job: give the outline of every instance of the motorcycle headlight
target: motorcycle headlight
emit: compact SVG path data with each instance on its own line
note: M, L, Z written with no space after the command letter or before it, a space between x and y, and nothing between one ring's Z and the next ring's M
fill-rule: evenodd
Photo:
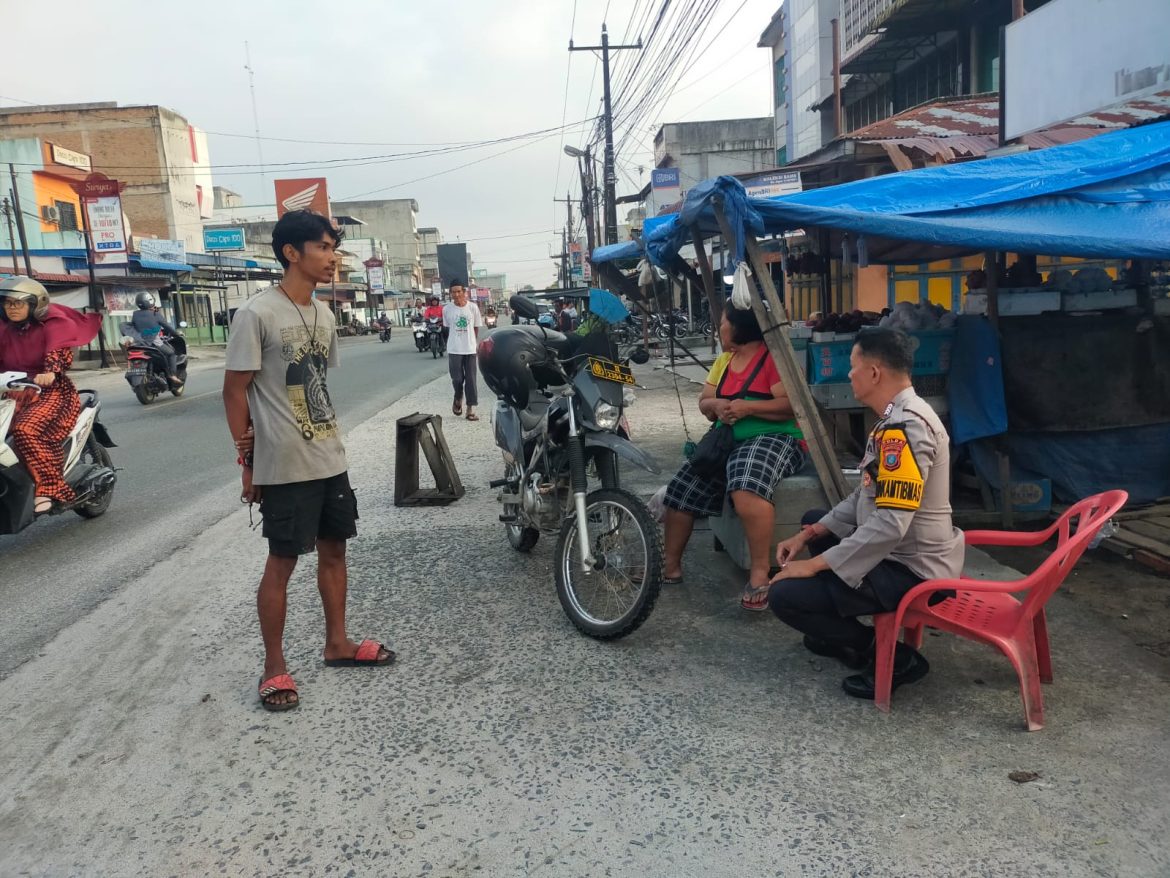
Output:
M617 427L621 414L621 408L602 401L598 401L594 407L594 421L600 429L607 430L612 430Z

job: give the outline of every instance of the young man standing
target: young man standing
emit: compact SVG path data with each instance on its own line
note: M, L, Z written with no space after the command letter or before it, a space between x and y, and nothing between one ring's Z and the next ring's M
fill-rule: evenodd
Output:
M263 708L274 711L293 709L300 704L296 686L286 667L283 648L288 583L300 555L318 551L318 587L323 604L326 627L324 658L328 666L367 666L391 664L396 654L373 640L356 643L347 637L345 622L347 581L346 541L356 535L357 503L348 480L346 455L326 383L327 367L339 364L335 320L328 307L312 298L316 285L332 280L341 235L327 218L306 210L286 213L273 228L273 252L284 268L282 282L250 298L234 317L226 357L223 395L229 429L242 456L242 503L259 502L269 553L256 599L265 653L264 673L258 690Z
M469 302L466 290L461 281L453 281L450 286L451 302L444 307L443 315L444 325L450 332L447 344L448 361L454 392L453 413L457 416L462 414L464 398L467 404L467 421L478 421L479 417L474 410L478 403L476 346L477 342L477 329L483 326L483 320L477 305Z

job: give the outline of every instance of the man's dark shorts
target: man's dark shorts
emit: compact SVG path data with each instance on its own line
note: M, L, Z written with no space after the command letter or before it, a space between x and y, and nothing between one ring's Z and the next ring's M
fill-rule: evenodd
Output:
M350 486L347 472L326 479L262 486L260 510L263 518L262 535L268 539L270 554L282 557L294 557L315 551L317 539L347 540L356 536L357 508L355 495Z

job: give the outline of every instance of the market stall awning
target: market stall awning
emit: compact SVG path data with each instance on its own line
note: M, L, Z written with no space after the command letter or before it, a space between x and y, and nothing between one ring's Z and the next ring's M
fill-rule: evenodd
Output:
M721 198L733 226L760 235L816 226L867 239L869 258L876 262L905 262L905 247L891 242L918 241L917 251L932 247L953 253L991 250L1097 258L1170 258L1170 121L1101 135L1084 141L1028 153L909 171L776 198L748 198L740 182L728 176L706 181L689 191L681 213L643 232L647 251L658 265L669 266L689 239L692 225L707 236L719 234L713 203Z
M147 269L174 272L190 272L194 271L194 266L184 263L157 260L139 256L131 255L131 261L139 264L143 269Z
M593 251L590 261L595 264L631 259L639 259L644 255L639 243L633 240L614 244L600 246Z

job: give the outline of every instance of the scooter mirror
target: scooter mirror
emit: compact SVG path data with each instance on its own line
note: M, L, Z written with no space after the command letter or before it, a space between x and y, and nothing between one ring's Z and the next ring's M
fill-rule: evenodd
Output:
M638 347L630 354L630 360L636 364L641 365L647 363L650 358L648 351L643 347Z

